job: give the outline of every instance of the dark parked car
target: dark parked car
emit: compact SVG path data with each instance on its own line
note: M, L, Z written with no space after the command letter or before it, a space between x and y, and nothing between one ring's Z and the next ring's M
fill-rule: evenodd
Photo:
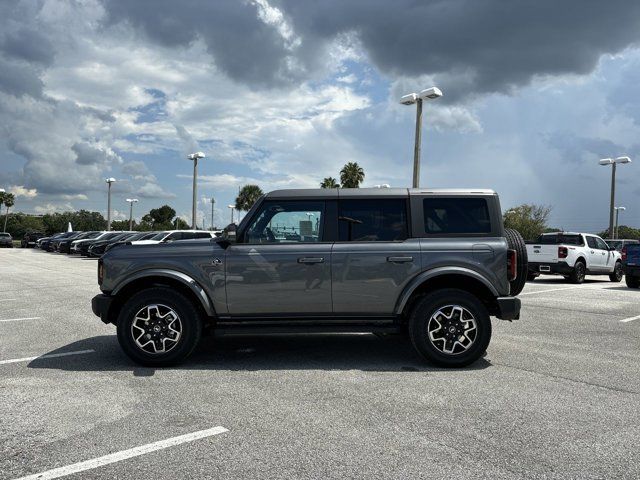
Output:
M627 245L632 244L636 244L640 243L640 241L635 239L605 239L606 243L611 247L615 248L617 251L622 252L622 249Z
M72 242L77 240L88 239L94 238L102 232L96 231L90 231L88 232L84 232L74 237L69 237L60 241L58 244L57 250L61 253L71 253L70 249Z
M89 256L89 248L95 243L116 238L125 232L108 232L102 235L101 235L94 240L80 242L79 244L78 251L81 255L85 256ZM135 233L133 232L127 232L130 233Z
M92 242L88 249L88 256L93 258L102 256L107 246L113 243L124 240L133 235L129 232L124 232L119 235L106 239Z
M74 240L82 236L85 233L81 231L77 231L73 232L67 232L67 235L62 236L55 240L51 242L49 250L52 252L59 252L59 248L61 243L68 240Z
M462 367L480 358L489 346L492 330L491 316L511 321L520 317L520 300L516 297L525 285L528 267L524 241L516 231L504 228L498 194L489 190L357 189L284 190L272 192L259 199L236 229L229 226L223 238L119 246L103 255L98 262L98 281L102 294L93 298L92 309L104 322L117 325L117 338L124 352L137 363L158 367L182 362L196 347L205 328L218 334L241 333L367 332L408 334L417 352L437 366Z
M0 233L0 247L11 248L13 248L13 241L12 236L8 233Z
M49 237L45 237L41 239L37 242L40 249L44 250L45 251L50 251L50 246L53 241L57 240L63 236L68 234L68 232L61 232L53 235Z
M104 252L106 252L118 246L128 244L133 241L146 240L150 239L160 232L151 231L153 232L141 232L130 236L121 240L113 242L107 245Z
M636 289L640 287L640 244L636 243L629 243L622 248L622 259L625 276L625 280L628 287Z
M26 232L21 241L21 248L36 247L38 240L47 236L41 232Z

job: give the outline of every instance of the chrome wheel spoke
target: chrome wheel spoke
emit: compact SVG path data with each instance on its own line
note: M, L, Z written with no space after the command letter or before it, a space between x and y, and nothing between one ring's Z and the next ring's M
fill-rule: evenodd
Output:
M475 319L469 310L459 305L448 305L440 308L432 314L427 323L427 327L428 337L432 345L441 352L450 355L458 355L468 350L473 344L477 337L477 324Z
M145 352L151 354L159 354L166 353L174 348L179 342L182 335L182 323L177 313L171 308L165 305L159 304L152 304L144 307L137 312L131 325L131 335L136 345Z

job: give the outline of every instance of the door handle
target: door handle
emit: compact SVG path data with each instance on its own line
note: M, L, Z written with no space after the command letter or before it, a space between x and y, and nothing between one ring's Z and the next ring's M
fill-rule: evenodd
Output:
M409 256L390 256L388 257L387 258L387 262L398 263L402 263L411 262L413 261L413 257Z
M325 262L323 257L302 257L297 259L298 263L307 264L314 264L321 263Z
M592 250L589 252L592 254L596 253Z

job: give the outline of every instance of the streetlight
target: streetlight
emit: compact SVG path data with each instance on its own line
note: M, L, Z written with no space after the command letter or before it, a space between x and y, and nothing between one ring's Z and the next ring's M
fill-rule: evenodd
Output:
M111 177L112 178L106 178L105 181L108 185L108 198L107 219L107 231L110 231L111 225L111 189L112 183L116 183L116 179Z
M192 229L196 230L196 223L197 219L196 214L196 207L197 185L197 167L198 159L206 158L204 152L196 152L188 155L188 159L193 161L194 165L193 176L193 188L192 211Z
M619 215L620 211L625 211L627 207L621 206L617 207L615 207L616 214L615 225L615 236L611 237L616 240L618 237L619 219Z
M213 230L214 226L214 211L215 199L212 197L210 201L211 201L211 230Z
M612 165L611 191L610 208L609 230L609 235L613 237L614 217L615 189L616 164L624 164L631 163L631 159L627 156L622 156L614 159L610 158L603 159L599 160L599 164L605 166Z
M423 100L435 100L443 95L442 91L436 87L432 87L424 90L419 93L411 93L400 98L400 103L406 105L411 105L415 103L417 105L416 116L415 138L413 176L413 188L419 188L420 166L421 132L422 126L422 106Z
M130 214L129 225L129 229L130 231L134 230L132 229L133 215L132 217L133 209L133 204L138 202L139 200L135 198L131 199L127 198L126 201L126 202L130 203Z
M228 209L229 207L231 210L231 223L234 223L234 213L235 205L228 205Z

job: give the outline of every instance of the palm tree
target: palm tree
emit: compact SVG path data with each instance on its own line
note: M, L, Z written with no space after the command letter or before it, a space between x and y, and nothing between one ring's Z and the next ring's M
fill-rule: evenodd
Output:
M15 198L14 194L10 193L2 193L1 201L6 207L6 211L4 225L3 232L6 232L6 228L9 211L10 207L14 206L15 202Z
M364 180L365 176L364 170L355 162L349 162L344 166L340 172L340 177L342 188L359 188L360 183Z
M324 189L339 188L340 188L340 186L337 182L335 178L331 177L325 177L321 183L320 182L320 187Z
M251 209L251 208L260 197L264 195L264 194L260 187L256 185L246 185L241 188L238 196L235 201L235 208L240 211L247 211Z

